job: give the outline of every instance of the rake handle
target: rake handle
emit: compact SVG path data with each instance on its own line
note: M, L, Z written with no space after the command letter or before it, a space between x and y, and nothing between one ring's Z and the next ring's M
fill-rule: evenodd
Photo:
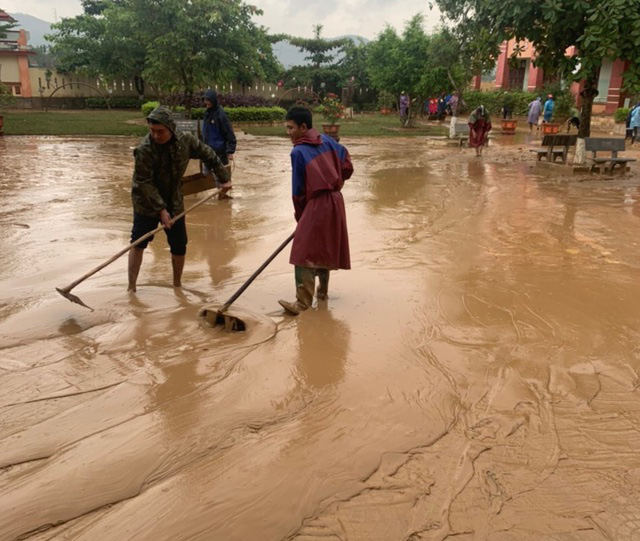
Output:
M291 241L294 237L295 233L294 231L267 259L242 285L226 302L220 309L218 313L222 314L232 305L257 277L270 263Z
M161 225L142 236L121 250L109 259L93 269L66 287L60 290L68 293L79 284L116 260L129 251L143 242L147 239L163 230L165 226ZM201 205L216 195L221 191L218 187L211 194L197 202L170 220L172 225L188 213Z

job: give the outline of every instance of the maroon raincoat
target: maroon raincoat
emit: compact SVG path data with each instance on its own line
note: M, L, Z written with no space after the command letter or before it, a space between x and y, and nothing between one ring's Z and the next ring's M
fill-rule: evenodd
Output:
M292 170L292 194L297 223L290 259L291 264L302 267L330 269L350 269L350 257L345 207L341 190L345 181L351 177L353 168L347 149L328 136L322 135L314 129L309 129L303 137L295 141L291 154Z

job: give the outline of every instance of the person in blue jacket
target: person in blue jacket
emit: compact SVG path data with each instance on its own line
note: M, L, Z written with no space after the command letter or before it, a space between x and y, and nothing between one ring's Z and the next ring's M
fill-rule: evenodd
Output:
M225 166L229 166L231 159L233 161L237 143L235 134L231 124L223 108L219 105L216 91L211 88L204 92L203 98L206 108L203 121L202 136L203 142L212 148ZM230 188L223 188L219 195L219 199L230 199L231 197L226 193ZM222 184L216 177L216 185L221 188ZM204 166L203 170L207 175L210 171Z
M550 123L553 117L554 103L553 95L549 93L548 98L545 102L543 109L543 121L546 123Z

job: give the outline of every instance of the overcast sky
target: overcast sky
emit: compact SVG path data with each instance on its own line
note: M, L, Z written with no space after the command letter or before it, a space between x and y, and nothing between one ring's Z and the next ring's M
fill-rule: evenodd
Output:
M324 25L323 36L328 37L350 34L359 35L373 40L387 23L401 31L405 22L421 10L425 14L426 28L429 30L439 23L439 14L429 10L428 0L308 0L304 3L297 0L246 0L246 3L257 6L264 11L264 15L255 19L257 23L269 28L272 33L285 33L298 36L308 37L312 36L312 26L319 23ZM80 0L0 0L0 8L11 13L25 13L53 23L55 18L70 17L80 14L82 10Z

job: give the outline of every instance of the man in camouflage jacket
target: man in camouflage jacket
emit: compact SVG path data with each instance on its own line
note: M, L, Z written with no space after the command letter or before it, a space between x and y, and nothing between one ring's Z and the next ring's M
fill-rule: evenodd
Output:
M135 167L132 182L132 198L134 214L131 243L156 228L160 222L164 227L171 253L174 287L180 287L186 252L187 240L186 222L184 217L174 222L171 218L184 211L184 200L182 188L182 178L191 159L200 159L220 178L227 182L223 187L230 187L229 170L225 167L212 149L198 140L194 135L177 131L170 109L160 106L151 112L147 118L150 132L134 151ZM150 238L129 251L128 278L128 290L135 292L137 279L142 262L144 250L153 237Z

